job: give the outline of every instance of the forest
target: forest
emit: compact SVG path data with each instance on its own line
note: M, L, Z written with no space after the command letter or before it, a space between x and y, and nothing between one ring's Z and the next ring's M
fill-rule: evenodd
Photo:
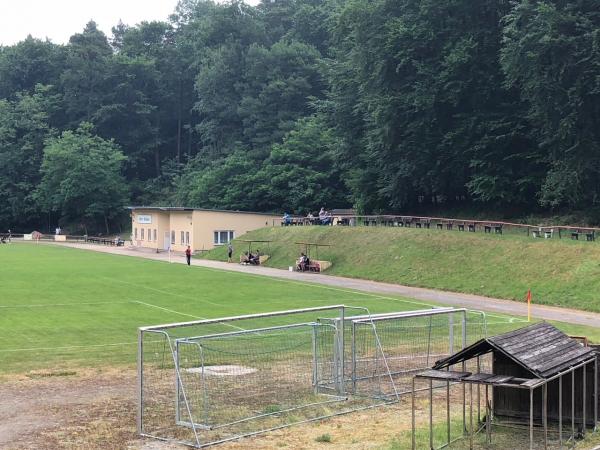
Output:
M182 0L165 22L116 23L107 37L92 20L65 45L29 37L14 45L0 47L0 230L45 231L59 225L74 233L110 232L128 221L126 205L161 205L302 213L321 208L353 207L362 213L407 212L458 205L494 210L511 207L523 211L600 211L600 10L596 0L265 0L254 7L237 1Z

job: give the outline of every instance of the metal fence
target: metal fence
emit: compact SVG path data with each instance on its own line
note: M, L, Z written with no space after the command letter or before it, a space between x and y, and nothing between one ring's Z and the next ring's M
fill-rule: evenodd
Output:
M138 430L141 435L202 447L289 426L395 402L406 393L410 375L416 370L424 369L440 358L480 338L485 332L485 318L482 314L448 308L372 315L363 308L337 305L139 328L138 368L139 396Z

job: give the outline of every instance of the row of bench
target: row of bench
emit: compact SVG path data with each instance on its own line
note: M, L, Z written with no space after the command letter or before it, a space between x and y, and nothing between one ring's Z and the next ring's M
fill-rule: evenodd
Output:
M585 229L569 229L565 231L567 231L570 236L572 240L579 240L580 237L585 237L585 241L595 241L595 230ZM554 228L548 228L540 227L536 230L532 230L532 236L535 238L544 238L549 239L553 238L554 234ZM559 238L562 238L562 229L558 227Z
M124 241L120 239L114 239L94 237L85 237L85 242L89 243L93 243L111 246L124 246Z

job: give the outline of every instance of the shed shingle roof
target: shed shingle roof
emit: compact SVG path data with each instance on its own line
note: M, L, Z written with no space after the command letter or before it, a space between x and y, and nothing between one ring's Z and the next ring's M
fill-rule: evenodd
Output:
M596 355L592 348L585 347L550 324L546 323L538 323L503 334L483 339L457 353L439 361L435 364L434 369L440 369L467 360L494 350L501 352L529 371L536 376L542 378L548 378L570 367L592 358Z

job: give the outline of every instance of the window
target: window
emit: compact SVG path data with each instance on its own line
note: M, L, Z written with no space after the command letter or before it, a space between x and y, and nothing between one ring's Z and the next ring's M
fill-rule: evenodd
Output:
M148 241L152 241L152 237L151 230L149 227L147 230Z
M230 241L234 239L234 231L230 230L226 230L228 231L214 231L214 244L217 245L221 245L229 243Z
M181 240L181 245L185 244L185 240L184 237L185 235L184 231L181 231L181 236L180 234Z
M134 239L137 240L138 236L138 229L136 228L134 228Z
M186 232L186 244L189 245L190 243L190 236L189 232Z
M140 229L141 235L140 234L141 238L139 239L144 240L144 228L142 228Z
M153 241L155 241L156 243L157 239L157 229L154 229L153 232Z
M173 229L171 232L171 244L174 245L176 243L175 232Z

